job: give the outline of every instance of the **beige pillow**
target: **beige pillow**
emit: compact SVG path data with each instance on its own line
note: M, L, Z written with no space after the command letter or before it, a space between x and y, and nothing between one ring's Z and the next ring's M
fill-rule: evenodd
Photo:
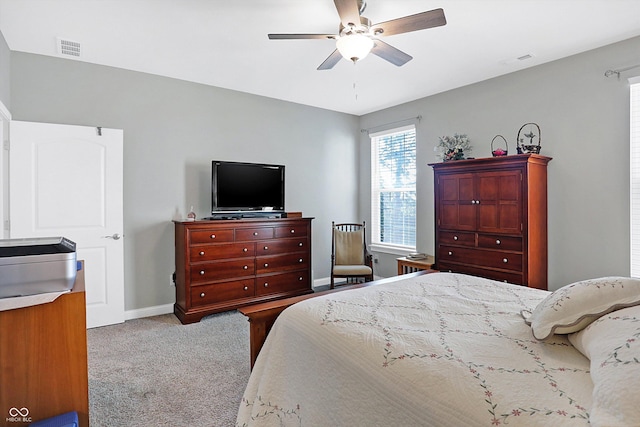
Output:
M640 426L640 305L618 310L602 316L580 332L569 335L570 342L591 361L591 377L594 384L592 406L589 420L591 425L612 427L619 426Z
M621 277L604 277L596 279L585 280L565 286L552 293L539 303L533 312L521 312L526 322L531 325L533 334L536 339L543 340L554 334L566 334L579 331L601 316L615 310L640 304L640 279Z

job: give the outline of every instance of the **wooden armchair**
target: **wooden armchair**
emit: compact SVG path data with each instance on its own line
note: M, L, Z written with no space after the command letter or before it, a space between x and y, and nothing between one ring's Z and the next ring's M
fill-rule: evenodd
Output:
M332 244L331 267L331 275L330 290L335 287L334 281L336 277L340 278L357 279L364 278L364 282L373 281L373 276L372 257L368 252L366 246L365 222L363 220L362 224L346 223L338 224L332 223Z

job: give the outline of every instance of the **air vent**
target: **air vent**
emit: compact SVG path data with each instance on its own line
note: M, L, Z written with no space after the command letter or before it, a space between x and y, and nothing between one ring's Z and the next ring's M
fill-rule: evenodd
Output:
M81 55L81 46L79 42L73 41L66 39L61 38L57 38L58 53L65 56L80 57Z
M500 63L504 65L509 65L529 60L534 58L535 56L534 54L528 53L515 58L513 58L501 61Z

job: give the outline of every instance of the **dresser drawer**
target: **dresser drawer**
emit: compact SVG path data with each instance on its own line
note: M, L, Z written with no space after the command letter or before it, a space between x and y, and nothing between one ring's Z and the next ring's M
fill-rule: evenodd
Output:
M254 259L248 259L235 260L212 262L204 264L192 265L190 268L190 279L192 283L200 283L229 278L255 275L255 270Z
M241 228L236 230L236 241L252 241L264 239L272 239L274 235L274 227L262 227L260 228Z
M478 247L482 248L495 249L505 250L510 251L523 251L522 241L521 237L506 236L496 235L490 235L478 234Z
M283 238L295 236L307 236L307 225L293 225L291 226L276 227L275 232L275 238Z
M291 270L305 268L305 269L309 267L309 261L308 254L300 252L301 253L286 254L282 255L258 257L256 260L256 266L257 274L262 274L270 272Z
M456 247L441 245L438 251L439 261L447 263L449 262L462 263L469 265L482 266L507 270L518 271L522 271L522 254L510 252Z
M258 296L277 293L281 293L297 291L303 289L307 289L309 286L309 274L308 270L302 270L288 273L259 276L256 280L256 295Z
M469 232L462 232L440 231L438 235L440 244L451 245L459 245L473 247L475 246L475 233Z
M211 245L191 246L189 250L190 258L190 262L195 263L214 260L224 258L232 258L251 257L255 256L255 243L247 242L243 243L235 243Z
M257 256L263 255L288 253L293 252L306 252L308 247L308 240L305 236L301 238L284 239L260 242L257 242L256 247Z
M200 244L224 242L234 242L234 229L221 229L219 230L189 230L189 243L192 245L196 244Z
M226 282L208 285L194 286L191 289L191 302L194 307L226 302L226 301L253 297L255 294L255 279L250 279Z

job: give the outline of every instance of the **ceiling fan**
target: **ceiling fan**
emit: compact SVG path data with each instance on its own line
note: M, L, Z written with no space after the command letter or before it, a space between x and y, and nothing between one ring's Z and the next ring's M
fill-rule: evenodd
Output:
M275 40L298 39L329 39L336 40L336 49L318 68L318 70L325 70L333 68L339 61L343 57L355 63L367 56L370 52L388 61L397 66L401 66L411 60L412 56L380 40L378 36L387 36L421 30L445 25L446 21L443 9L436 9L372 25L369 19L362 15L366 7L365 0L334 0L341 22L338 34L268 34L269 39Z

